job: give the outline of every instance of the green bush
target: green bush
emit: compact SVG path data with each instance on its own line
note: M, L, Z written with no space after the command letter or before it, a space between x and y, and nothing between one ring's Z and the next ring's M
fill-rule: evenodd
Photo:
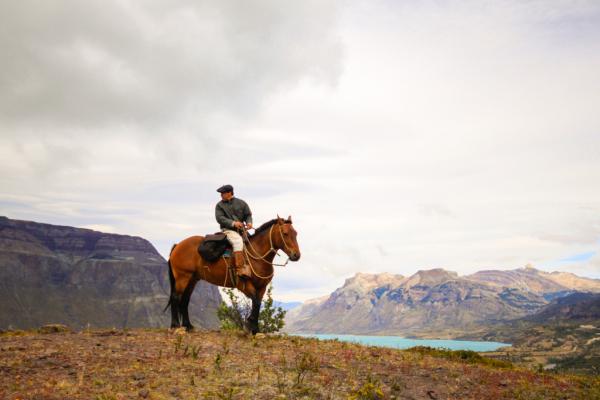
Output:
M228 330L243 330L245 326L245 322L251 312L251 303L245 298L240 299L233 289L223 289L229 299L230 304L222 302L217 311L217 315L221 323L221 329ZM285 325L284 319L286 311L279 307L273 307L272 290L272 285L270 285L263 300L259 317L259 331L263 333L279 332Z
M439 349L426 346L417 346L409 349L406 351L414 352L423 355L427 355L435 357L448 359L454 361L459 361L474 364L480 364L503 368L513 368L512 364L509 362L485 357L474 351L466 350L455 350Z
M246 318L250 315L251 307L245 299L240 300L233 289L226 288L224 291L228 297L230 304L222 302L217 310L217 315L221 323L221 329L228 330L243 330L245 325Z
M263 297L263 302L259 316L259 331L265 333L279 332L284 327L285 323L284 319L287 312L280 307L273 307L272 290L272 285L270 285L264 298Z

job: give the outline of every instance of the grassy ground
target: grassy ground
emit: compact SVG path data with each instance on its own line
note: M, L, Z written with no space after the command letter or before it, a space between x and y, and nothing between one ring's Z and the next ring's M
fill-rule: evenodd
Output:
M537 373L483 357L471 352L454 352L420 348L406 351L363 346L347 343L286 336L249 337L239 333L207 331L200 331L189 334L180 331L152 330L112 331L69 333L6 332L0 335L0 398L5 399L237 399L576 399L600 399L600 382L599 378Z
M524 321L519 321L512 324L507 323L492 329L492 333L483 336L485 340L494 340L512 343L512 347L496 354L497 356L508 359L517 364L532 367L551 367L558 372L593 375L600 376L600 320L584 322L554 323L535 323Z

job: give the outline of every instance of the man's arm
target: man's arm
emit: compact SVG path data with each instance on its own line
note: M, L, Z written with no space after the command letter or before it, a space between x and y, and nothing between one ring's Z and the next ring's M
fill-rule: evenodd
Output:
M253 223L252 214L250 209L247 203L245 201L244 203L244 213L245 219L243 220L247 223L245 224L252 225Z
M226 216L226 215L223 209L217 203L215 210L215 216L217 221L221 226L225 226L233 228L234 226L234 221Z

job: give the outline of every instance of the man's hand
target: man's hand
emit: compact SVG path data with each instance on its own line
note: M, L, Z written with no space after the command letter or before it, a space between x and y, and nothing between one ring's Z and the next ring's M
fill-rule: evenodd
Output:
M234 227L239 229L243 228L243 223L239 221L234 221Z
M247 223L246 225L246 229L248 230L253 229L253 227L252 223Z

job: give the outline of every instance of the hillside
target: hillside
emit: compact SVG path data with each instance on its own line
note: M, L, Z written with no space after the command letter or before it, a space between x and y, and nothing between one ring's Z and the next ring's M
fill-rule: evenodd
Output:
M570 295L556 299L537 313L523 319L530 321L541 323L554 322L566 322L575 321L582 322L600 320L600 294L596 293L574 293Z
M486 340L495 340L513 343L507 351L511 360L527 365L543 365L547 368L571 372L579 372L598 375L600 371L600 294L584 293L575 293L565 297L556 299L537 313L520 319L490 326L485 333L476 335ZM465 338L474 338L468 334Z
M282 336L266 336L248 337L242 334L201 330L190 334L181 331L153 330L86 330L79 333L40 334L33 332L16 332L0 334L0 398L7 399L200 399L491 399L591 399L600 397L600 381L596 378L541 374L482 357L476 353L440 351L422 348L404 351L386 348L367 347L349 343Z
M489 324L517 319L538 312L553 299L563 296L583 287L600 291L600 281L578 277L570 274L556 273L549 274L530 267L509 271L483 271L462 278L454 272L438 269L420 271L409 277L387 274L358 274L346 280L343 286L324 298L307 302L302 306L288 312L286 330L290 332L398 335L439 338L449 338L463 335L467 332L480 332Z
M62 323L75 328L92 327L155 327L168 326L170 315L162 312L168 300L169 286L166 261L147 240L139 237L104 233L91 230L16 220L0 217L0 304L2 308L0 315L0 328L32 328L48 323ZM216 287L201 282L197 287L192 298L190 308L193 322L200 326L213 327L218 325L215 311L221 299Z

